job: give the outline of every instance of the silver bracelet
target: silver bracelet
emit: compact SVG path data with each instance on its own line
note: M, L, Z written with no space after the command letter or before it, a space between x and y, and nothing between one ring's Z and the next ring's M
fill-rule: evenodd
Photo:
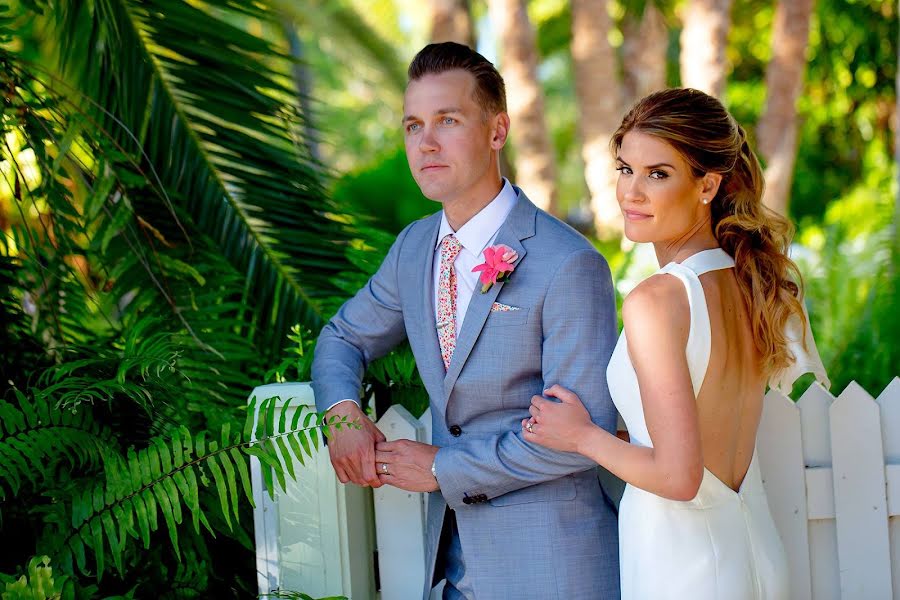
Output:
M433 477L437 480L436 469L436 458L435 461L433 461L431 468L431 473Z

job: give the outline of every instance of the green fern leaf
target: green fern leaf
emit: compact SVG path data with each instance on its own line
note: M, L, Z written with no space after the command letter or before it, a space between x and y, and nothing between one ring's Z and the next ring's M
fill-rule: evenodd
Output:
M207 461L207 463L213 476L213 479L220 503L222 512L229 529L234 529L231 522L230 511L227 496L227 483L222 471L215 459ZM210 442L209 447L211 453L216 451L218 445L214 442Z
M149 548L150 540L150 520L147 507L143 499L142 494L136 494L129 499L134 512L134 516L140 533L140 538L143 542L144 548Z
M242 439L250 441L253 430L254 421L256 417L256 411L257 401L255 396L253 396L248 403L242 435ZM0 412L0 416L2 416L2 412Z
M286 422L290 404L293 399L288 397L284 403L281 408L277 433L283 433L287 431L286 426Z
M236 448L232 448L229 452L237 469L238 473L240 477L245 497L246 497L252 507L256 508L255 501L253 495L252 487L248 469L246 457Z
M113 519L112 514L108 511L104 511L101 515L101 521L106 534L106 538L109 544L110 552L116 568L119 573L124 574L122 562L122 548L124 541L119 538L119 531Z
M147 520L148 526L150 531L156 531L158 527L157 510L157 503L151 489L146 488L141 491L140 496L144 503L146 508Z
M98 580L102 579L105 565L105 553L104 548L102 526L99 517L95 516L89 521L88 525L90 532L92 543L92 550L94 551L97 571L97 576Z
M154 486L149 488L151 495L155 497L168 529L170 540L177 557L180 559L180 551L178 543L178 534L177 525L173 508L167 493L163 490L161 486Z
M304 452L298 440L304 434L301 432L296 432L287 436L288 441L291 446L294 455L300 463L300 464L305 466Z
M282 436L275 439L275 443L280 452L281 459L291 479L296 479L296 475L294 470L294 466L291 452L286 442Z
M231 462L228 452L221 452L214 457L221 463L226 478L227 486L236 524L240 521L240 511L238 495L238 490L235 473L235 469Z

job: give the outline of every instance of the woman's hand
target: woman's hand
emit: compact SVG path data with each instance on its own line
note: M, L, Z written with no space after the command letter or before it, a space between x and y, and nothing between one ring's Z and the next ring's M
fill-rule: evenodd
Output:
M525 440L559 451L578 452L582 442L595 426L592 422L589 414L576 394L558 385L554 385L543 393L549 398L557 398L560 402L549 400L541 396L533 396L530 410L531 418L522 420L523 436Z

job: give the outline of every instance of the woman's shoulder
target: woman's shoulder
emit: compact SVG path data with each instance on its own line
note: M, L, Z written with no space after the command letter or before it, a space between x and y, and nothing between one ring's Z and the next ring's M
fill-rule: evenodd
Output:
M622 309L623 324L630 339L637 335L653 336L657 335L664 336L667 332L687 334L690 327L690 306L684 284L675 276L664 273L658 273L644 280L629 293L623 302Z

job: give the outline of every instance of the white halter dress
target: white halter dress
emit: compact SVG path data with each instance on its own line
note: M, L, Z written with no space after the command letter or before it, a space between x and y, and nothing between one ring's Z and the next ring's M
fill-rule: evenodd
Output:
M788 578L785 553L769 509L755 451L748 471L737 493L705 468L697 496L689 501L669 500L628 484L621 501L619 517L621 585L623 600L675 599L710 600L771 600L788 598ZM685 285L689 301L691 322L686 352L695 395L699 393L707 370L711 348L711 330L705 295L698 276L706 272L734 267L734 260L719 248L697 253L681 263L670 263L658 271L678 277ZM628 353L626 337L623 330L606 371L612 398L628 429L631 443L652 448L645 420L636 374ZM827 382L810 334L807 338L809 353L799 343L801 336L793 335L792 349L798 360L790 371L777 374L769 384L773 387L789 389L798 375L811 370Z

